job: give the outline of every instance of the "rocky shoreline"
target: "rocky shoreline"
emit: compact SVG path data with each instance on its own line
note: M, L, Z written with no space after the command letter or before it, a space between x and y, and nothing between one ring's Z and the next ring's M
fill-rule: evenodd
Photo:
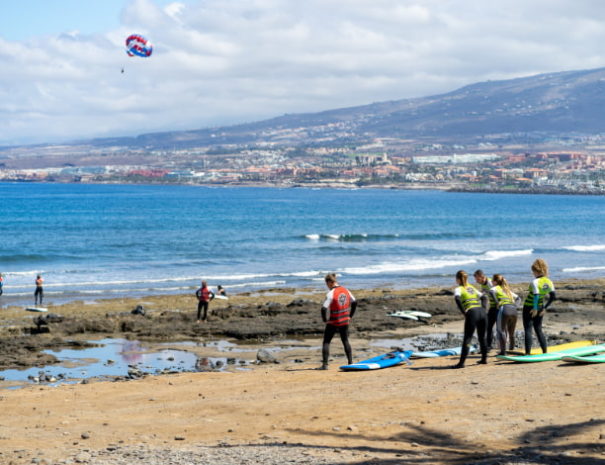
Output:
M243 344L265 344L288 339L319 339L323 331L319 310L324 294L309 290L296 292L292 289L274 289L252 295L247 293L233 296L228 301L216 300L212 303L209 321L198 324L195 320L194 300L189 296L160 296L143 299L113 299L90 305L75 302L51 308L49 314L32 315L17 308L4 309L0 314L0 345L5 348L0 354L0 370L48 365L56 362L55 356L41 351L50 349L91 347L89 340L105 337L117 337L154 343L186 341L233 340ZM388 338L402 328L408 329L411 335L425 333L428 325L436 326L462 319L453 302L451 290L440 288L427 288L411 290L395 291L388 289L368 292L358 291L359 309L352 327L352 338L367 339L374 337ZM605 280L558 282L558 299L547 317L552 322L557 321L570 329L548 335L552 343L595 337L593 326L605 323ZM433 315L430 320L413 321L390 317L388 313L403 309L427 312ZM513 286L517 292L523 294L524 286ZM520 321L517 330L523 328Z

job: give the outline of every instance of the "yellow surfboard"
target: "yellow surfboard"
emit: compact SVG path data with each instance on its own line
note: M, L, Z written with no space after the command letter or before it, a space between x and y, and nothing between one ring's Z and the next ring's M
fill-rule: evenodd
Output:
M582 341L578 341L561 344L558 345L548 346L548 352L552 353L564 350L583 347L591 345L594 345L597 341L583 340ZM512 351L507 351L507 354L518 355L523 355L525 354L524 350L514 350ZM531 349L531 355L540 354L543 352L539 346Z

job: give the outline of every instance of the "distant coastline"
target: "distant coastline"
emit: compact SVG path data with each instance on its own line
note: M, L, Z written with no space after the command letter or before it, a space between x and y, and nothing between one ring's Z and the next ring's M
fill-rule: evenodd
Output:
M225 187L288 188L331 189L348 189L352 190L363 189L421 190L437 190L451 192L476 193L553 195L572 195L601 196L605 195L605 187L600 189L575 187L569 189L548 186L538 187L531 187L471 186L458 183L443 183L439 184L413 183L398 184L394 183L378 184L366 184L360 185L356 183L344 182L276 183L252 181L247 182L211 183L177 182L171 182L143 180L131 181L122 180L102 181L98 180L83 182L74 181L42 180L29 179L25 180L18 179L0 181L5 183L72 184L120 185L179 185L209 187Z

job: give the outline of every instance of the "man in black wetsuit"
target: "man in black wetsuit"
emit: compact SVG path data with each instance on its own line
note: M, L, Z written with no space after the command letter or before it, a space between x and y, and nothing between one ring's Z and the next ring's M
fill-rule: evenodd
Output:
M321 309L322 320L326 323L323 340L322 349L322 364L320 369L324 370L328 369L329 352L329 346L334 335L338 332L340 336L349 364L353 363L352 360L352 350L348 339L349 325L350 320L354 315L357 307L357 303L353 295L344 287L338 284L335 273L330 273L325 276L325 283L329 290Z
M43 296L43 283L44 281L41 275L37 275L35 282L36 286L35 293L34 292L35 301L35 305L38 305L38 301L40 306L41 304L42 306Z

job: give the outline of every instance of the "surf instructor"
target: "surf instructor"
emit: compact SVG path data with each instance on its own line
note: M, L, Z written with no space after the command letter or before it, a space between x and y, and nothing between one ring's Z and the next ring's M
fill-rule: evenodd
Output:
M215 296L213 292L209 289L205 280L201 280L201 286L196 292L196 296L198 300L197 315L197 322L205 321L207 320L209 303Z
M328 370L329 352L330 344L334 335L338 332L340 336L348 360L348 364L352 364L352 350L348 338L350 320L354 315L357 307L357 303L353 295L344 287L339 285L335 273L330 273L325 276L325 283L329 290L321 309L321 313L322 319L326 324L324 332L322 348L322 364L320 369L324 370Z

